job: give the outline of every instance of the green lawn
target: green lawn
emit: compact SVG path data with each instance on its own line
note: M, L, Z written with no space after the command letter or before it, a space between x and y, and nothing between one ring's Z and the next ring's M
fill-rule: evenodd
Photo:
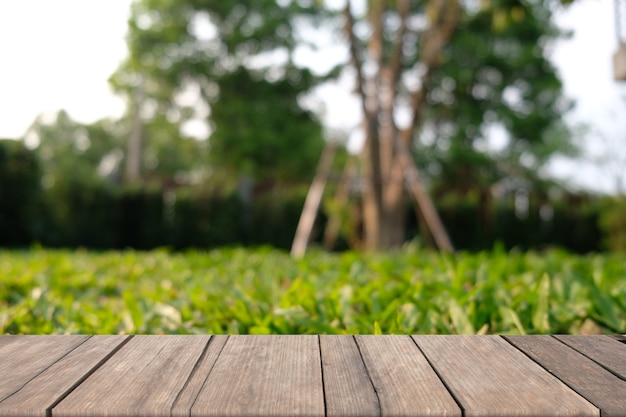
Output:
M63 251L40 249L25 251L0 251L0 333L199 333L203 334L270 333L396 333L439 333L626 333L626 259L617 255L576 256L558 251L542 253L506 253L500 250L476 254L443 255L421 250L408 250L390 255L330 254L315 252L296 262L283 252L262 248L258 249L227 249L204 252L170 253L166 251L139 252L131 251L113 252Z

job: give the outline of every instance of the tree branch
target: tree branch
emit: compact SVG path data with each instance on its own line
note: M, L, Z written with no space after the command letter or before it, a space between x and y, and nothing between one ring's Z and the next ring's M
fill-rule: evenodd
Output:
M345 36L348 41L351 63L356 73L356 89L361 99L362 110L365 116L367 116L368 112L366 105L367 96L365 89L365 80L362 69L362 63L358 53L356 36L354 34L354 19L350 9L350 0L346 0L344 11L345 24L344 28Z
M400 19L400 24L394 44L389 66L391 73L391 82L395 91L396 86L399 81L402 67L402 58L403 54L405 37L407 30L407 21L410 10L409 0L398 0L398 12Z
M457 26L460 15L460 8L458 0L435 0L438 7L434 14L435 19L430 33L427 37L424 46L424 52L420 63L425 67L425 71L420 79L421 83L420 88L411 94L411 105L412 111L411 122L409 126L401 132L401 139L405 146L409 146L412 134L418 126L421 114L421 110L433 73L440 64L439 56L441 51L448 43L452 37Z

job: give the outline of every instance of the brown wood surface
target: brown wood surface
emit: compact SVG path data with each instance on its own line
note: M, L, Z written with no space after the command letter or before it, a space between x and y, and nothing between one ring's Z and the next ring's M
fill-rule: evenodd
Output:
M14 339L14 336L10 335L0 335L0 350L6 344L8 344L13 337Z
M410 336L356 336L356 340L361 352L367 370L370 376L379 399L382 416L461 416L461 411L454 400L439 379L413 341Z
M423 415L504 416L556 416L617 415L626 415L626 378L621 377L625 362L626 344L608 336L246 336L4 336L0 337L0 416L251 416L419 416Z
M577 350L603 366L623 379L626 379L626 344L607 336L586 336L564 335L556 336L559 340Z
M186 417L190 415L190 411L199 393L204 385L229 336L212 336L206 350L195 368L185 386L176 400L171 413L173 417Z
M612 374L593 361L583 356L579 353L551 336L508 336L506 339L566 384L600 409L603 416L626 416L626 382Z
M366 370L357 345L353 336L320 336L320 344L326 406L326 415L330 417L335 416L355 416L372 417L380 415L380 408L374 388Z
M230 336L209 376L192 409L192 416L324 416L324 401L318 337L305 335L293 336Z
M169 416L177 396L186 383L209 340L210 336L173 336L135 336L104 364L52 410L52 417L73 416L117 416Z
M600 411L499 336L412 336L465 411L463 416L598 416Z
M8 340L0 349L0 401L4 400L24 387L27 383L89 338L89 336L62 336L58 335L42 336L27 335L25 336L7 336Z
M126 340L128 336L93 336L53 364L23 386L19 391L0 402L0 416L40 416L45 417L48 410L88 376L104 361Z

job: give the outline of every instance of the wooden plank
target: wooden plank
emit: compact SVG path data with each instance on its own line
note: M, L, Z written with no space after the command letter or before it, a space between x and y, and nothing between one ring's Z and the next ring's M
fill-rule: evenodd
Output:
M461 410L446 389L423 355L409 336L356 336L356 340L379 399L381 415L404 416L461 416Z
M623 343L626 343L626 335L622 334L615 334L613 335L607 335L610 337L614 338L614 339Z
M505 338L550 372L601 410L602 416L626 416L626 381L622 380L609 372L596 363L573 349L550 336L510 336Z
M15 338L15 336L13 335L0 335L0 351L5 344L9 344L11 340Z
M52 409L52 417L75 416L169 416L177 396L184 386L208 343L210 336L187 336L171 335L169 336L135 336L112 357L62 401Z
M25 335L23 336L9 336L8 340L0 350L0 397L0 401L4 400L24 387L27 383L68 353L87 340L89 336L71 336L53 335L45 336Z
M556 336L559 340L577 350L603 366L623 379L626 379L626 344L607 336L560 335Z
M229 336L212 336L206 350L197 364L185 386L176 400L172 409L172 417L188 417L192 406L196 400L209 375Z
M193 407L191 416L324 416L324 402L318 337L306 335L279 336L230 336Z
M464 416L598 416L600 411L499 336L412 336L464 410Z
M93 336L63 357L26 384L17 392L0 403L0 416L40 416L45 417L47 410L66 395L88 376L112 354L129 337L125 336Z
M377 396L364 364L357 345L353 336L320 336L320 344L326 406L326 416L352 416L371 417L380 415L380 408Z

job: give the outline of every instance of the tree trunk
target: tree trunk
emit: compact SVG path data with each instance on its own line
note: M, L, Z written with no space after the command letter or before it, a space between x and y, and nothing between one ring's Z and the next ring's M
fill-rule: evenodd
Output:
M133 106L132 122L126 157L126 164L125 179L126 183L135 183L141 180L141 164L142 142L142 137L143 133L141 117L141 104L143 96L141 85L139 85L136 89L132 98Z
M363 73L363 67L358 49L358 41L354 33L354 22L350 6L350 0L346 0L345 13L346 23L345 30L349 43L351 60L356 72L357 91L360 96L366 131L366 140L362 156L366 184L363 197L363 217L366 249L374 251L391 249L404 244L405 216L405 193L404 186L407 164L403 159L411 147L413 135L419 124L425 93L434 69L438 65L441 50L450 38L456 25L459 13L458 0L432 0L428 3L430 26L420 46L423 51L420 64L426 69L420 77L420 87L410 94L411 116L410 125L401 132L395 124L394 116L398 99L398 85L401 79L405 37L410 10L410 0L397 0L397 12L400 22L391 52L386 60L383 50L385 40L384 25L387 2L383 0L374 1L369 11L371 33L367 50L368 63L374 67L373 75L366 79ZM432 213L433 205L426 193L414 186L413 195L419 196L418 204L427 206L421 208L435 236L445 234L436 212ZM447 235L440 240L443 244L440 248L447 250L452 246L446 244Z

